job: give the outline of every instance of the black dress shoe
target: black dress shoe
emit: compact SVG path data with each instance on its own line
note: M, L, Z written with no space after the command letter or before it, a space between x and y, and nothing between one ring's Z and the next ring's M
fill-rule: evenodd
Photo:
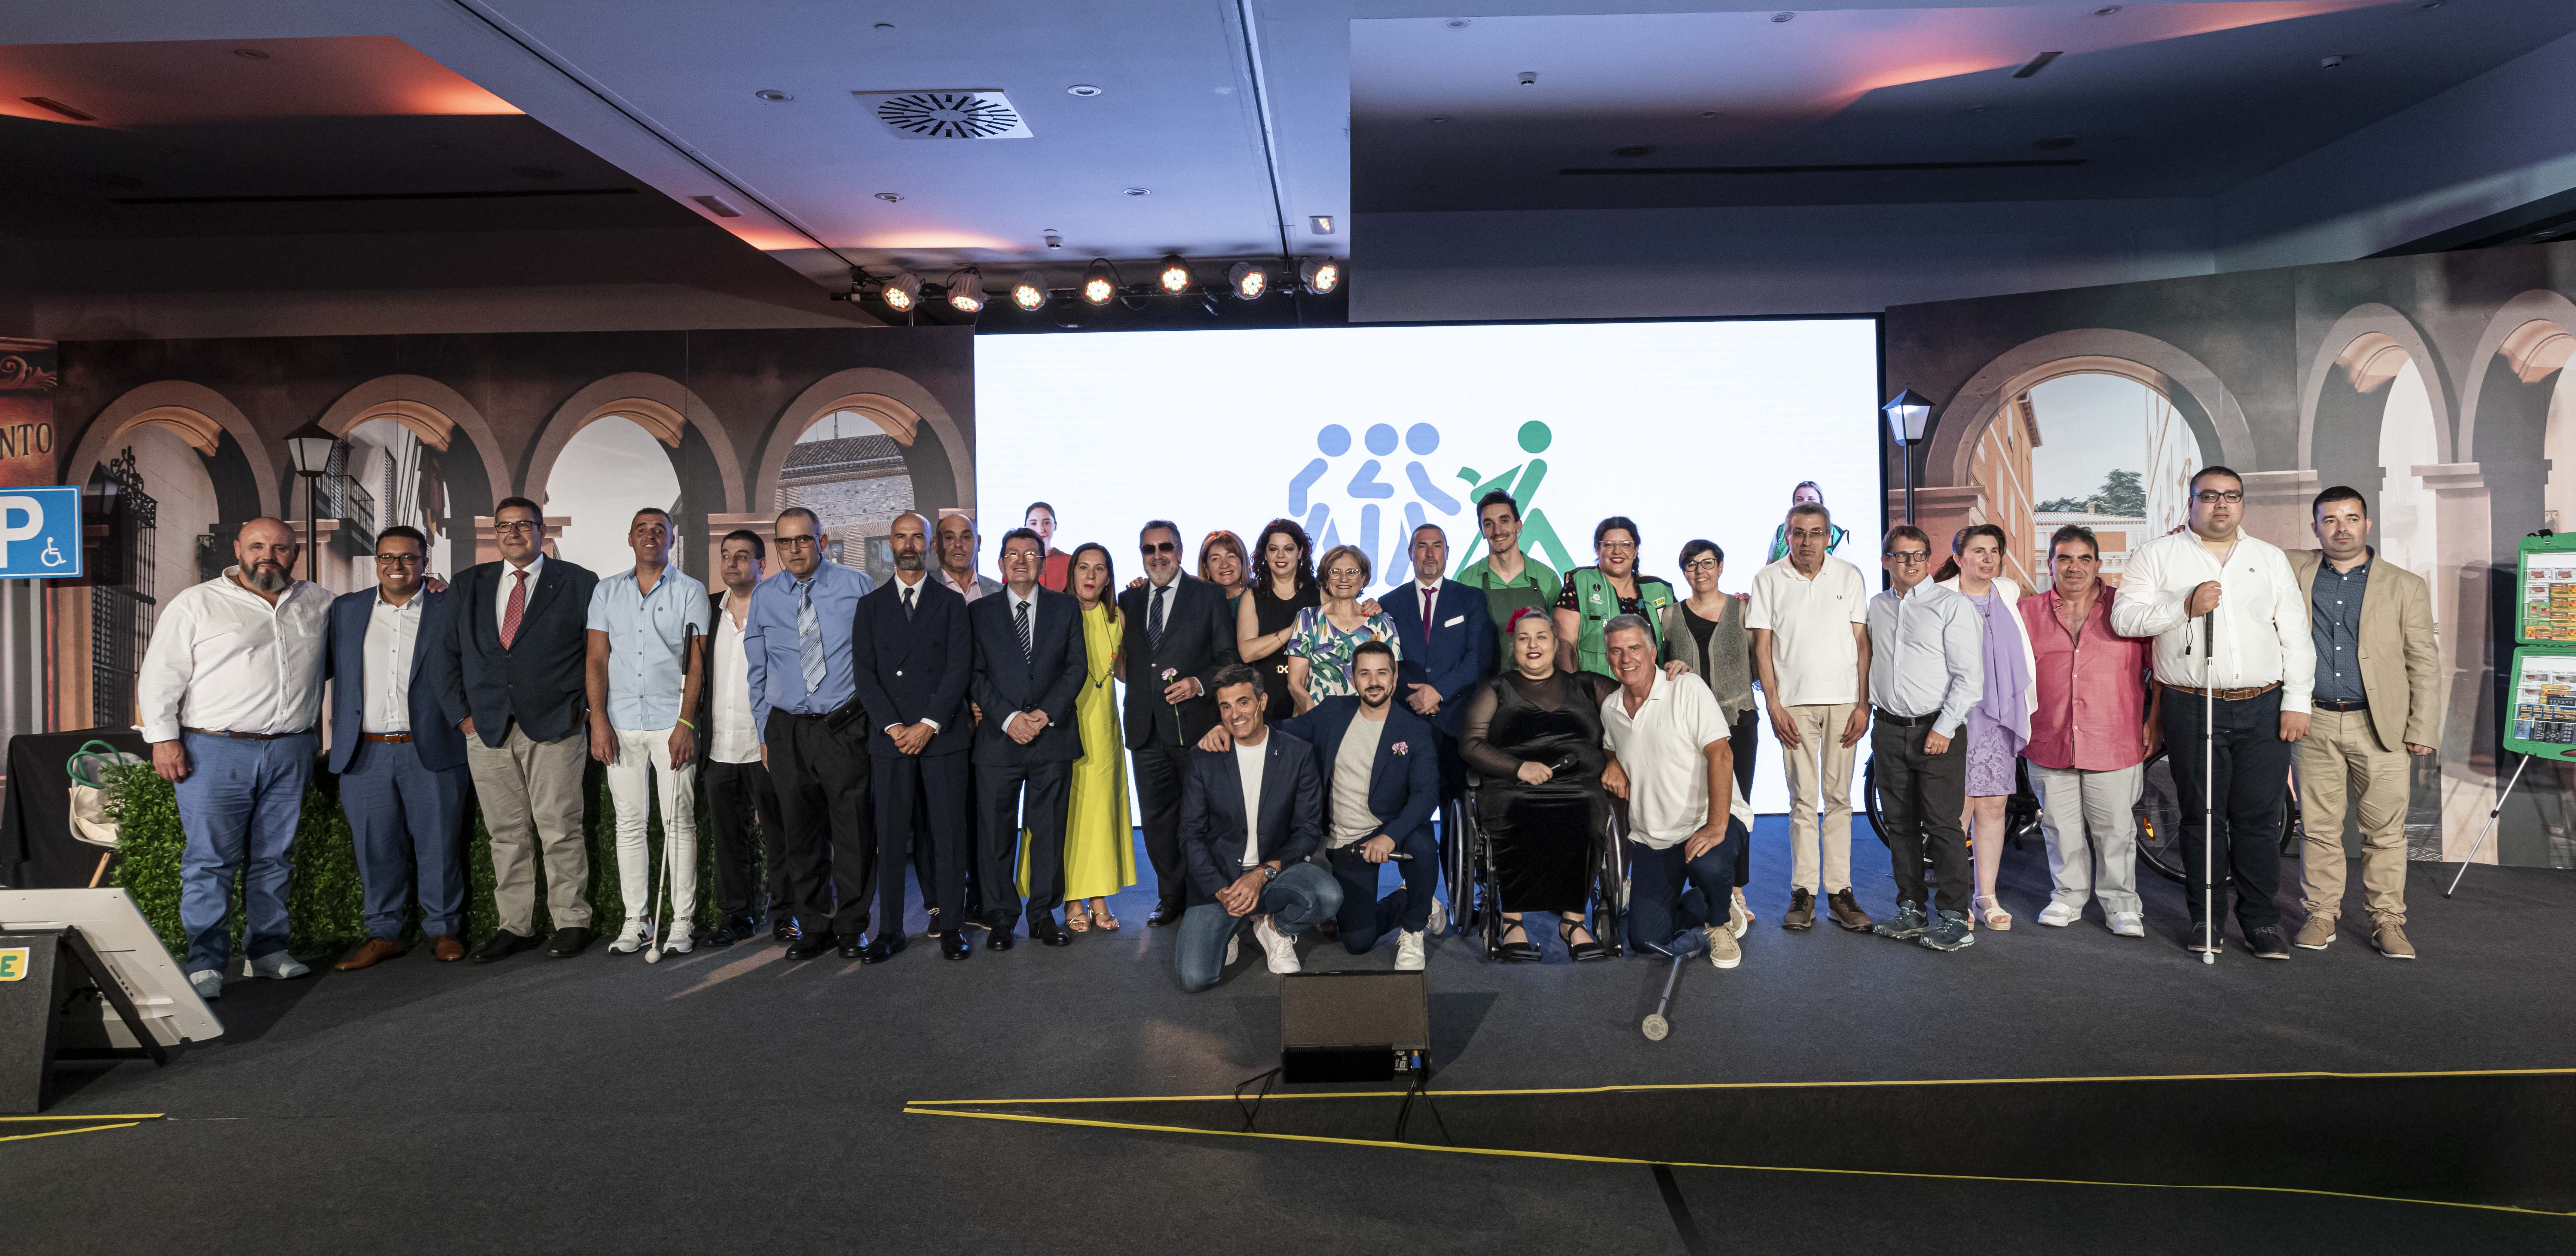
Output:
M471 962L478 964L491 963L537 946L537 940L533 937L517 934L502 928L496 931L494 935L470 954Z
M593 931L586 927L575 926L554 930L547 952L555 958L568 958L579 954L593 941Z
M839 957L845 959L862 959L865 941L861 935L852 934L838 937L836 951Z
M1169 904L1159 904L1147 918L1148 927L1162 927L1174 924L1180 919L1184 911L1181 907Z
M1070 937L1057 923L1052 914L1040 914L1030 918L1029 925L1030 936L1043 945L1053 947L1070 945Z
M798 937L789 944L785 952L786 958L799 961L811 959L833 949L835 941L830 934L819 931L810 937Z
M940 940L940 953L943 959L952 960L963 960L971 957L972 947L960 931L943 936Z
M882 932L864 946L858 957L866 964L882 963L900 953L905 947L905 941L902 936L888 932Z
M698 940L701 945L712 948L730 947L750 935L747 931L743 933L736 933L738 922L729 922L719 926L715 931Z
M1000 951L1007 951L1015 945L1015 935L1013 930L1006 928L989 928L986 946L987 950Z

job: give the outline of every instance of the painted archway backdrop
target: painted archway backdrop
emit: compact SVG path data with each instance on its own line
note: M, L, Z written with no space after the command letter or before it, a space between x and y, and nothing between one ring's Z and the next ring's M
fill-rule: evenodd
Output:
M2424 575L2433 585L2445 706L2441 754L2416 763L2407 834L2413 858L2456 860L2467 853L2500 790L2498 665L2512 658L2510 591L2518 539L2539 528L2576 527L2576 312L2576 243L2381 259L1891 308L1885 319L1887 388L1911 388L1935 402L1934 428L1918 463L1918 520L1941 542L1969 523L1996 522L2013 537L2015 566L2044 582L2046 537L2062 523L2083 522L2104 537L2104 569L2115 578L2126 553L2177 524L2182 481L2200 467L2223 463L2245 474L2250 531L2285 548L2315 548L2309 503L2322 488L2349 484L2368 500L2380 558ZM2524 775L2482 860L2576 869L2576 768L2542 763Z

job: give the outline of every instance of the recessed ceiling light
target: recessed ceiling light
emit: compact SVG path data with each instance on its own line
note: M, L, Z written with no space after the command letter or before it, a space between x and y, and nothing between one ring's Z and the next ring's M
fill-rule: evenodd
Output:
M903 195L892 192L880 192L872 195L877 199L890 203L899 203L904 199Z
M1076 84L1070 86L1066 89L1069 94L1079 97L1091 97L1100 95L1104 90L1098 86L1089 84Z
M1534 71L1523 71L1518 74L1518 83L1523 86L1534 86L1539 75Z
M775 89L761 89L754 92L755 97L761 100L774 103L782 103L791 101L795 98L790 93Z
M251 60L265 60L270 59L270 54L254 48L233 48L232 53L238 57Z
M1151 189L1139 186L1132 186L1123 189L1123 194L1132 197L1143 197L1151 194Z
M874 29L880 31L892 31L897 29L894 23L885 22L874 23Z
M1453 18L1446 21L1446 26L1451 29L1461 29L1471 25L1471 19Z
M1771 15L1770 21L1774 23L1786 23L1792 21L1797 15L1793 12L1779 12Z

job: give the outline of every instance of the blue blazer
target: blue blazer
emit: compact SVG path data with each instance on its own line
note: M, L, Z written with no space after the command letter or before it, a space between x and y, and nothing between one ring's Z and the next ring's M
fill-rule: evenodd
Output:
M372 588L335 597L328 612L323 678L337 681L332 691L330 772L347 772L363 734L365 670L364 643L378 594ZM414 595L423 601L412 657L408 701L411 730L422 766L434 771L461 768L466 763L464 734L447 718L435 688L422 682L434 642L453 635L453 603L445 594L423 590Z
M1410 580L1379 598L1381 609L1397 627L1400 638L1397 705L1411 714L1404 700L1415 684L1430 684L1440 695L1442 706L1435 720L1440 730L1452 738L1461 736L1470 692L1493 668L1496 645L1484 593L1472 586L1444 578L1433 605L1436 622L1425 632L1417 586Z
M915 614L908 620L902 605L900 579L891 578L857 603L852 643L855 689L867 716L869 747L873 754L898 755L886 726L933 720L940 728L921 753L927 757L967 751L971 736L965 703L971 677L972 649L965 598L936 579L925 578L918 587Z
M973 757L976 763L1009 764L1070 762L1081 757L1082 747L1075 702L1089 669L1079 604L1071 595L1042 588L1034 590L1031 651L1025 656L1020 649L1010 593L986 594L967 606L974 655L971 692L985 714L974 734ZM1032 710L1043 711L1049 724L1025 747L1010 738L1003 727L1011 715Z
M1418 830L1426 831L1441 799L1438 763L1432 723L1391 700L1372 765L1368 803L1371 813L1381 820L1380 831L1401 841ZM1305 714L1278 723L1273 727L1312 744L1329 806L1332 776L1338 764L1341 743L1359 713L1360 699L1353 695L1325 698ZM1434 608L1445 618L1445 605Z
M1188 872L1188 904L1214 903L1218 892L1242 877L1246 830L1242 779L1234 749L1214 753L1192 747L1183 775L1179 837ZM1315 764L1315 750L1306 742L1273 729L1265 739L1263 777L1258 806L1265 858L1290 868L1313 853L1323 841L1323 788Z
M452 727L472 717L476 735L489 747L501 747L514 720L532 741L554 742L586 729L586 614L598 578L586 568L549 555L532 586L518 634L507 650L498 643L505 562L497 561L470 567L453 581L447 598L453 605L452 630L441 634L430 651L426 676Z

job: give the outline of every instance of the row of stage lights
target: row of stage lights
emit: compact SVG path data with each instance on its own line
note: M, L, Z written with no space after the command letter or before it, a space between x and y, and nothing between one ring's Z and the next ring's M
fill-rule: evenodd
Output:
M1072 295L1082 303L1098 308L1118 299L1137 309L1141 300L1156 296L1202 296L1213 311L1216 292L1200 288L1188 262L1174 254L1159 262L1154 283L1129 289L1112 261L1094 258ZM1343 263L1331 258L1309 257L1298 262L1294 283L1283 285L1269 263L1237 261L1228 272L1227 287L1234 298L1253 302L1278 289L1320 295L1336 292L1343 279ZM921 277L907 270L885 280L875 280L854 269L851 289L843 299L856 302L872 296L896 313L911 314L925 301ZM970 266L951 273L942 288L942 298L951 309L964 314L979 314L989 302L979 268ZM1007 294L1012 305L1025 312L1040 312L1054 296L1041 272L1031 268L1019 277Z

